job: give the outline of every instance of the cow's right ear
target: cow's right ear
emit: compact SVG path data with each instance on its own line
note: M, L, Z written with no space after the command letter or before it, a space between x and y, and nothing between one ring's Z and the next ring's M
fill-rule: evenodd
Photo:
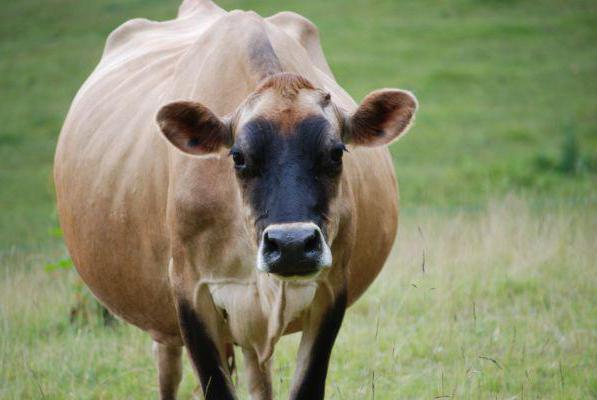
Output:
M168 141L185 153L193 155L205 155L216 152L222 148L232 146L233 136L229 120L219 118L206 107L199 103L184 101L169 103L162 107L157 114L156 120L161 131Z

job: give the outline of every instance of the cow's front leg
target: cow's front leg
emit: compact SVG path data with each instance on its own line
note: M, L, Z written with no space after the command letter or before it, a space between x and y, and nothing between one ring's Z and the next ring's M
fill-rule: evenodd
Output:
M290 400L300 400L304 399L315 400L324 399L326 377L330 358L333 346L342 322L347 304L346 290L343 290L327 303L316 301L315 306L311 309L305 322L297 360L297 367L290 396Z
M196 291L198 278L187 271L177 270L175 261L171 266L170 273L170 281L172 286L181 334L193 367L199 378L205 400L235 400L234 391L225 360L225 345L220 339L218 323L215 308L209 295L202 295L201 288Z
M205 400L231 400L235 399L230 378L225 366L221 352L206 324L197 311L185 299L177 302L180 327L184 343L194 368L200 380Z
M262 364L259 361L258 355L254 350L243 348L243 354L245 363L248 388L251 400L270 400L273 398L271 374L271 359Z
M182 377L182 362L181 358L182 350L182 346L164 344L154 341L153 344L153 352L157 362L160 400L175 400L178 387Z

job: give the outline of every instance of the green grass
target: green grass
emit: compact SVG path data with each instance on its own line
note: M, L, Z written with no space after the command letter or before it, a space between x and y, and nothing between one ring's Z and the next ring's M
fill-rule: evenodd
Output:
M287 8L301 13L319 25L324 50L340 84L358 100L379 86L413 89L422 105L412 132L392 147L405 215L395 254L383 276L349 313L335 349L328 389L330 399L373 398L377 399L454 397L461 398L573 399L597 398L597 348L595 237L597 224L597 3L591 0L457 0L283 1L220 0L224 8L254 9L265 16ZM18 1L4 3L0 12L0 364L0 398L155 398L155 374L147 335L122 324L107 329L95 322L69 324L69 310L81 294L74 271L44 271L44 266L66 256L57 227L50 170L57 136L74 94L99 60L107 33L131 17L173 18L179 2L158 0ZM275 389L282 399L287 391L297 338L285 339L276 352ZM181 394L188 397L196 383L187 367ZM426 273L420 272L423 247L426 255ZM499 198L504 206L492 206Z

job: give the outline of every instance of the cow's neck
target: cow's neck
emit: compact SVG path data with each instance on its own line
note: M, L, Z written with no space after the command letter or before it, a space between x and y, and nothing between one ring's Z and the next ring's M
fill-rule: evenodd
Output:
M255 272L244 279L228 278L204 278L197 284L207 286L216 306L225 312L230 335L234 342L254 349L262 363L266 362L271 357L275 345L291 322L300 317L301 313L312 303L318 284L317 282L291 282L281 281L268 274Z

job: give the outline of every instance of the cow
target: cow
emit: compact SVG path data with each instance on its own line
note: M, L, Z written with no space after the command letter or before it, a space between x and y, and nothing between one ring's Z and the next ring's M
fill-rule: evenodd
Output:
M110 33L100 62L75 96L58 139L54 172L59 217L68 251L79 273L94 295L114 314L150 334L157 363L160 399L174 399L181 379L181 354L184 346L206 399L236 399L230 373L230 358L236 345L242 350L251 399L272 399L271 358L281 335L302 332L290 399L323 399L330 355L347 307L357 300L382 269L394 242L398 221L398 190L388 145L407 132L418 105L413 93L397 89L374 90L358 104L337 84L320 47L317 28L306 18L288 11L264 18L253 12L225 11L208 0L184 0L175 19L163 22L134 18Z

